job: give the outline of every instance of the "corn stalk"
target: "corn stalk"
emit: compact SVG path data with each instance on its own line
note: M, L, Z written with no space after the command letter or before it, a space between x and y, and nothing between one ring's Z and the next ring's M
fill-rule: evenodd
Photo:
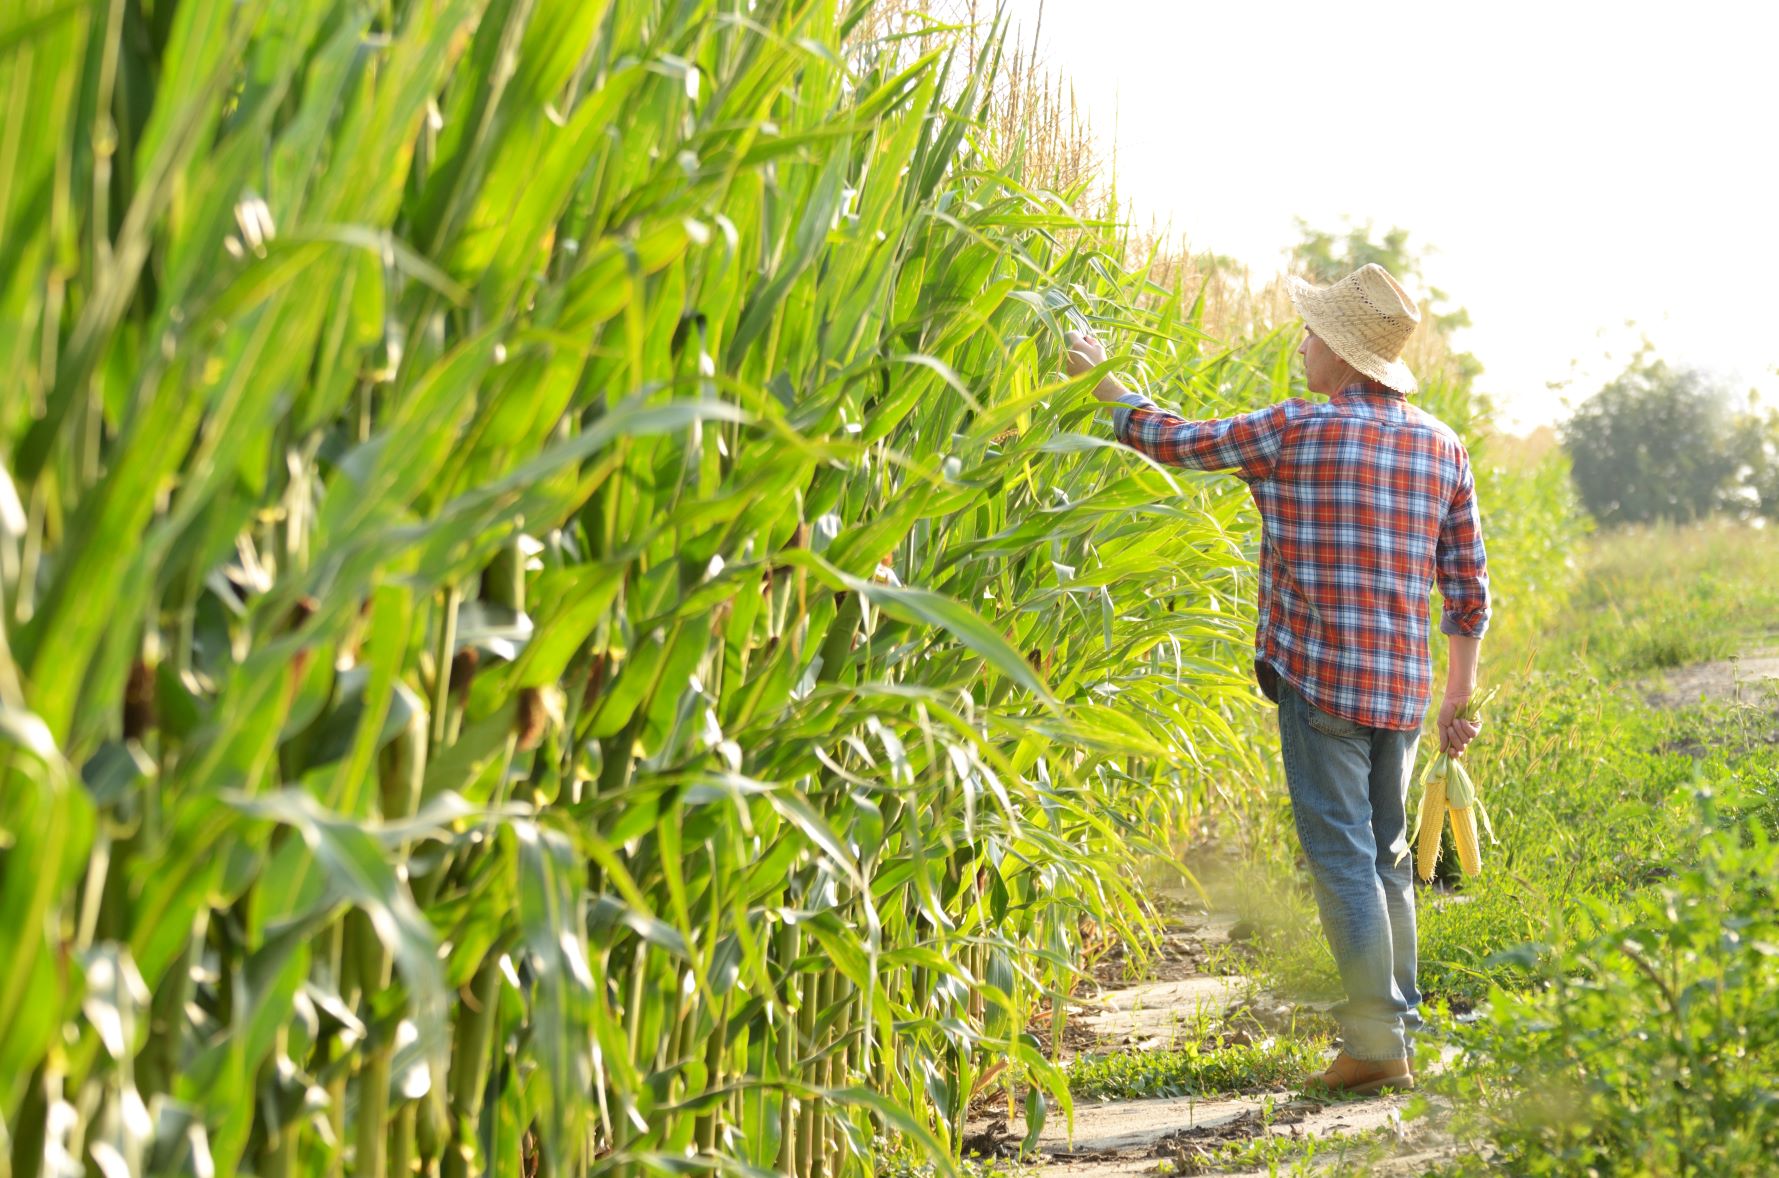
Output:
M1057 373L1065 298L1118 341L1121 367L1196 412L1250 407L1292 393L1291 337L1212 344L1191 293L1123 270L1117 227L1081 221L1064 194L1032 191L979 121L997 52L859 39L836 1L166 0L19 0L0 21L0 368L11 375L0 430L0 1114L16 1176L124 1161L136 1172L591 1174L728 1162L830 1175L869 1173L874 1137L897 1136L950 1170L965 1102L989 1074L1069 1104L1061 1073L1027 1023L1060 1004L1080 959L1082 923L1141 944L1148 914L1135 869L1217 799L1238 802L1268 779L1270 734L1246 682L1254 534L1240 485L1161 472L1105 447L1083 390Z

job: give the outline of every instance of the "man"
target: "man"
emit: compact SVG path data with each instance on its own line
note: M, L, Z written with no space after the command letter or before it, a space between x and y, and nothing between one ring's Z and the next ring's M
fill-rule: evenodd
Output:
M1435 582L1443 598L1441 630L1449 640L1448 675L1436 725L1443 749L1458 754L1479 731L1459 713L1474 691L1478 648L1490 616L1485 557L1468 453L1450 428L1406 400L1418 385L1400 356L1421 317L1412 299L1385 269L1372 263L1324 289L1293 279L1291 297L1308 330L1301 346L1309 390L1327 402L1294 398L1242 416L1193 422L1167 412L1107 375L1094 391L1112 410L1117 439L1161 462L1202 470L1231 470L1247 483L1263 519L1255 671L1263 691L1277 704L1283 762L1297 830L1310 867L1318 907L1348 998L1340 1010L1343 1050L1319 1080L1337 1090L1359 1093L1413 1086L1408 1039L1419 1026L1412 863L1406 855L1406 803L1420 731L1429 700L1428 601ZM1069 333L1068 371L1079 376L1105 362L1105 350L1091 334Z

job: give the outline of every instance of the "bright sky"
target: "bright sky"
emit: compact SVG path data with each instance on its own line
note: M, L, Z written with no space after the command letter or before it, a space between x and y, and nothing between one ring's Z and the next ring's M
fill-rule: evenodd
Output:
M1040 58L1069 79L1104 143L1116 140L1120 198L1134 201L1139 225L1153 218L1186 233L1192 248L1234 256L1263 280L1283 267L1299 214L1319 228L1340 229L1343 216L1409 229L1412 242L1437 249L1425 264L1428 280L1469 311L1476 325L1457 340L1486 364L1482 387L1497 398L1510 426L1530 426L1564 417L1563 395L1579 401L1622 368L1645 333L1665 359L1712 369L1739 390L1759 388L1768 404L1779 404L1779 131L1779 88L1771 58L1779 39L1779 6L1763 0L1609 4L1563 0L1488 4L1215 0L1043 0ZM1040 0L1006 0L1027 45Z

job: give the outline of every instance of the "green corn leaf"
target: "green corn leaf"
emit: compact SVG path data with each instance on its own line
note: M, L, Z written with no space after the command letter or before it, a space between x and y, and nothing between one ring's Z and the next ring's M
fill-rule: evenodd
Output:
M364 829L342 816L328 811L306 792L287 790L252 799L233 798L232 805L247 816L288 827L300 837L317 864L333 894L366 914L379 941L391 953L406 985L421 1043L431 1069L434 1090L443 1090L448 1047L447 998L433 930L371 836Z
M519 915L526 949L534 973L537 998L534 1010L542 1062L549 1079L549 1104L543 1137L545 1154L562 1164L575 1152L590 1113L593 1064L590 1047L598 1000L598 986L591 968L585 936L586 918L578 877L583 869L569 839L527 821L514 821L508 824L517 845Z

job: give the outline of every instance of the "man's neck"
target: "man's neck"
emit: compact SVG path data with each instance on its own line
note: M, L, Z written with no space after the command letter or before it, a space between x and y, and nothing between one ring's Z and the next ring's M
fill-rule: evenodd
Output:
M1333 396L1343 398L1365 395L1381 396L1402 399L1404 394L1370 378L1360 376L1349 381Z

